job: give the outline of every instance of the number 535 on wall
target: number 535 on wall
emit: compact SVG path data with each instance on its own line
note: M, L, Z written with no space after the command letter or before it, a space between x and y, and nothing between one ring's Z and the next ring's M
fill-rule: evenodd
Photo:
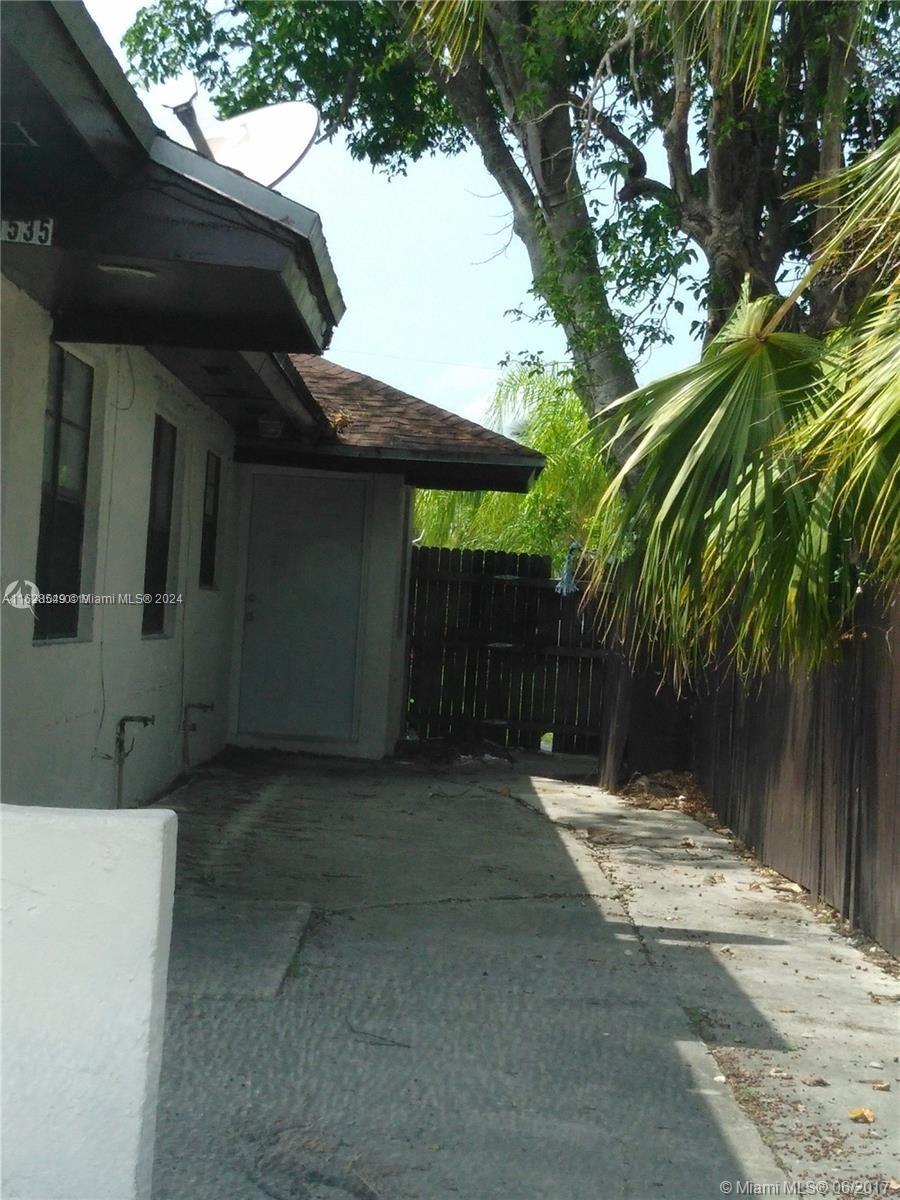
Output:
M1 220L0 225L0 241L40 245L47 246L52 244L53 228L53 220L48 218Z

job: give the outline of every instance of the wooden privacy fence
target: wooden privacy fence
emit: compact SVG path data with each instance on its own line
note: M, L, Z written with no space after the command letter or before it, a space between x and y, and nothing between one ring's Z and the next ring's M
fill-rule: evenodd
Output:
M553 733L553 751L599 754L607 654L595 631L592 607L580 605L584 594L558 595L547 557L474 550L470 551L416 547L412 555L409 624L410 645L409 722L420 738L484 736L505 746L538 749L543 734Z
M773 673L751 688L743 687L727 669L712 673L709 689L697 701L694 722L694 762L699 782L716 813L765 861L821 898L895 954L900 953L900 651L900 595L884 617L872 608L859 614L854 637L845 641L840 661L805 676Z
M421 738L485 736L506 746L537 749L543 734L553 733L553 750L599 755L600 783L610 788L630 773L685 768L691 759L702 787L714 810L760 858L829 903L895 954L900 948L900 596L885 616L871 608L859 614L854 638L844 643L841 661L809 675L774 673L747 690L728 669L713 670L699 695L678 700L649 664L632 673L618 648L601 642L592 605L583 605L583 593L559 596L547 558L491 552L420 548L413 551L410 598L409 722Z

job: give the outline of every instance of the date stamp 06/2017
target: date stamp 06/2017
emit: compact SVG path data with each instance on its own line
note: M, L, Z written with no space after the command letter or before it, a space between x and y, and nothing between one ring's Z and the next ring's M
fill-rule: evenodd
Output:
M814 1197L871 1197L900 1196L900 1180L858 1180L794 1179L777 1182L761 1183L746 1179L720 1181L719 1189L723 1196Z

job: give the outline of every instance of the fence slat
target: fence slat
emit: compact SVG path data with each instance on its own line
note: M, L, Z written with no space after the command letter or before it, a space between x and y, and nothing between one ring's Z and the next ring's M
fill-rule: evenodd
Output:
M900 952L900 765L900 595L885 610L865 596L855 617L855 636L842 643L839 659L808 674L776 671L753 685L743 685L723 666L711 668L705 691L696 707L694 726L694 768L715 813L765 862L806 887L894 954Z
M596 634L590 606L581 611L584 595L558 596L547 557L491 551L467 551L421 547L413 549L410 586L409 649L409 722L422 738L488 736L510 746L538 749L542 733L554 733L554 750L596 751L600 743L601 697L606 668L606 651Z

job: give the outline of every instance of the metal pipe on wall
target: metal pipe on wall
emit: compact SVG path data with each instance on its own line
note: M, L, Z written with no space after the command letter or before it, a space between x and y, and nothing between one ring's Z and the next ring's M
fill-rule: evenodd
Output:
M137 715L128 715L120 718L117 722L116 727L114 760L116 764L116 784L115 809L121 809L124 795L124 764L134 747L134 740L129 748L125 750L125 729L130 724L138 724L144 727L155 724L155 716Z

